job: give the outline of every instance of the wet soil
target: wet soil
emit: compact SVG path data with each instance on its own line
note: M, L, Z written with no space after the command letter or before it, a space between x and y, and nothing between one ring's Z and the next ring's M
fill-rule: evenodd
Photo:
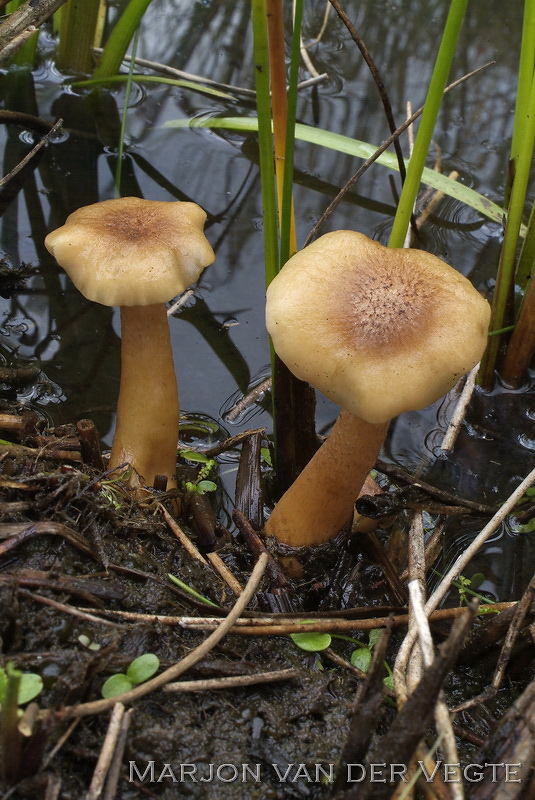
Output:
M81 462L74 427L41 432L38 449L35 430L19 436L18 447L3 445L0 478L2 512L0 569L2 662L42 676L45 687L37 699L41 709L52 713L19 743L20 767L6 763L4 742L4 793L13 798L57 797L68 800L86 796L108 727L110 712L86 716L73 723L61 709L101 698L101 686L110 674L124 672L135 657L150 652L158 655L162 669L178 661L201 642L208 634L150 619L135 621L106 616L105 610L180 617L225 615L236 600L216 572L188 555L171 531L157 505L161 499L170 512L174 507L157 492L140 505L118 490L111 496L104 474ZM350 668L332 662L331 651L347 660L355 646L343 638L333 640L330 652L310 653L300 650L288 636L239 636L231 633L184 676L187 680L296 668L297 678L270 684L196 693L153 692L134 702L119 784L109 798L176 797L233 798L333 797L328 777L335 775L354 712L355 693L361 683ZM337 610L365 606L368 617L374 608L401 610L372 554L347 538L309 557L303 576L282 588L265 576L250 610ZM485 705L464 713L458 721L463 762L471 763L497 720L535 676L533 641L526 632L515 651L503 689ZM488 684L496 662L500 633L475 663L468 655L445 682L451 702L480 693ZM256 559L240 534L217 528L214 548L241 584L245 584ZM373 722L372 745L387 730L395 715L392 701L385 697ZM210 607L170 583L169 572L217 605ZM404 627L391 638L387 659L392 664ZM434 632L438 642L447 635L450 623L441 623ZM348 632L365 643L368 635ZM78 617L72 607L86 609ZM187 519L179 523L190 532Z

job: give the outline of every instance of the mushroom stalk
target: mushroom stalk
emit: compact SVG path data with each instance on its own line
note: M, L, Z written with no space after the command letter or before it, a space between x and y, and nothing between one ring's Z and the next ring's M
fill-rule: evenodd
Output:
M370 423L347 411L341 411L330 435L275 507L265 527L266 534L275 536L278 540L294 547L324 543L333 538L352 517L354 504L368 474L373 467L387 432L388 422Z
M169 489L176 487L176 454L179 420L179 402L166 308L164 302L145 306L121 306L121 374L117 416L117 426L110 458L110 467L115 468L128 461L142 478L145 485L152 486L156 475L166 475Z

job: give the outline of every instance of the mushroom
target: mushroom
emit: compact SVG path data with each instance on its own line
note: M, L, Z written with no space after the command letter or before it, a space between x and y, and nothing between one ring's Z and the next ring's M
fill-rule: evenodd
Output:
M278 356L297 377L310 383L341 407L341 412L327 440L276 505L264 529L283 543L296 547L326 542L336 535L351 518L354 502L381 448L390 419L404 411L424 408L449 391L460 377L480 360L486 345L490 306L465 277L435 256L419 250L387 248L354 231L336 231L323 236L288 260L267 290L266 323Z
M165 303L196 281L203 269L214 261L214 253L203 232L206 214L197 204L188 202L149 201L133 197L105 201L80 208L69 216L64 225L47 236L44 244L85 297L105 305L121 307L121 374L116 429L109 465L112 469L127 462L136 470L129 483L132 489L144 484L152 486L156 475L167 476L168 488L176 486L176 453L179 419L179 401Z

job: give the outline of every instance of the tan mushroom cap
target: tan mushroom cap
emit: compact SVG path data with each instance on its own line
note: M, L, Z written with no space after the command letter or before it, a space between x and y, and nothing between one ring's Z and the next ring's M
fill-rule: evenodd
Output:
M184 202L152 201L132 197L104 201L78 209L69 216L63 226L49 234L45 240L46 247L68 274L75 285L86 298L110 306L140 306L166 302L197 281L202 270L214 261L215 255L203 232L206 214L196 203Z
M266 323L277 354L296 376L310 383L343 408L371 423L384 422L405 411L424 408L449 391L460 377L478 363L485 349L490 315L489 305L467 279L440 259L423 251L387 248L361 234L351 231L338 231L325 235L290 259L270 285L267 294Z

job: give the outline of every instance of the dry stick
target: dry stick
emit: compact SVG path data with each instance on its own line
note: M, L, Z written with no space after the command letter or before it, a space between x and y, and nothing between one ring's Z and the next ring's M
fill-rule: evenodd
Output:
M43 800L56 800L60 797L60 793L62 785L62 780L59 776L55 775L48 775L46 793Z
M417 581L411 581L408 586L409 590L412 610L418 635L423 663L426 668L432 663L434 656L434 645L429 625L424 608L424 594L421 584ZM450 716L444 697L443 691L441 691L438 698L435 711L435 720L438 732L442 739L445 760L449 765L457 765L459 761L454 733ZM464 796L459 767L455 766L452 770L452 777L451 794L454 800L463 800Z
M223 580L229 587L235 596L238 597L243 593L243 587L228 568L220 557L216 552L211 552L207 554L208 560Z
M535 468L526 477L474 540L456 560L426 603L425 608L426 614L431 618L431 614L437 607L449 590L453 581L458 577L472 558L499 526L521 498L529 487L535 482ZM401 665L405 663L412 648L416 637L412 634L406 636L399 650L396 663ZM393 674L396 675L396 667Z
M454 413L451 418L446 432L442 441L441 448L444 452L448 452L452 450L454 446L461 428L466 412L475 388L477 376L479 371L480 363L478 363L468 374L462 391L458 399Z
M171 515L162 504L158 504L158 507L161 511L166 523L171 531L180 542L188 554L206 566L207 566L207 561L202 555L186 534Z
M103 800L112 800L116 797L116 793L121 771L123 757L126 744L128 731L134 709L129 709L123 716L116 745L108 772L105 791L103 796Z
M232 634L251 635L285 635L304 632L334 632L356 630L368 630L386 626L391 618L393 626L407 625L409 618L407 614L390 617L377 617L362 619L316 619L312 622L310 617L296 618L289 619L283 615L272 617L252 617L237 619L232 629ZM101 613L112 617L134 621L144 621L179 626L187 630L210 631L216 630L221 621L220 617L200 617L153 615L105 609ZM436 622L455 619L465 613L466 607L443 608L433 612L429 615L430 622ZM503 611L516 606L515 601L479 606L478 614ZM69 612L71 608L75 611L86 610L74 607L64 606L63 610ZM95 617L96 622L103 619Z
M66 0L40 0L36 2L28 0L0 23L0 63L5 62L18 48L22 46L32 34L36 32L36 28L53 14Z
M22 588L18 588L18 593L30 599L64 612L69 613L84 620L84 621L103 624L112 627L121 627L118 624L95 616L92 614L59 602L47 597L43 596Z
M167 684L162 691L167 692L200 692L219 689L223 689L247 686L263 683L267 683L287 680L300 677L303 671L293 668L288 668L274 671L257 673L255 674L189 681L181 681Z
M423 111L424 107L422 105L416 112L396 129L394 133L383 142L370 158L367 159L341 189L329 205L311 230L303 246L307 246L315 237L320 229L342 200L345 195L379 157L400 135L416 121ZM451 91L466 80L475 75L495 62L489 62L463 76L446 87L444 91L444 95Z
M125 709L124 705L119 702L115 702L108 728L97 762L92 779L89 790L86 795L86 800L98 800L103 790L104 785L120 733L122 720L124 715Z
M130 703L157 689L177 678L201 659L206 656L229 631L246 607L254 595L266 568L267 560L267 554L261 554L252 572L244 591L227 616L202 644L195 648L179 662L152 679L114 698L101 700L63 708L57 714L65 718L79 717L100 713L107 710L117 702ZM45 716L49 716L50 712L45 712Z

